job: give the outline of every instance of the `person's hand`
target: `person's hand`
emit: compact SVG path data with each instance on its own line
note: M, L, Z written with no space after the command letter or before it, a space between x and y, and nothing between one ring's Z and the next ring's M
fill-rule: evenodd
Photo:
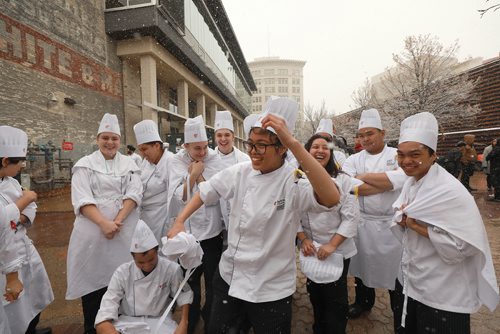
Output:
M23 190L22 192L22 196L23 198L27 198L30 202L35 202L37 199L37 193L33 191L27 190Z
M406 228L407 226L406 224L407 218L406 214L403 214L400 222L397 222L397 224L401 226Z
M302 241L301 242L301 249L305 257L306 256L312 256L315 254L316 250L311 239L306 238Z
M102 232L107 239L113 239L114 235L118 232L121 225L122 224L118 224L114 221L108 220L103 220L99 225L100 227Z
M194 161L190 164L189 169L190 167L190 177L195 180L197 180L203 172L204 170L204 163L201 161Z
M183 321L181 320L178 325L174 333L175 334L185 334L187 333L188 325L187 321Z
M271 127L275 130L277 135L281 142L284 147L289 148L297 141L290 132L284 119L276 115L272 114L267 114L261 121L262 127L265 128Z
M23 285L19 279L18 278L17 273L14 274L16 275L8 274L6 276L6 281L5 292L4 296L7 301L11 302L17 300L20 294L23 290Z
M95 325L96 333L99 334L118 334L120 333L116 330L111 321L107 320Z
M185 232L184 223L183 221L179 220L176 219L170 230L169 230L166 237L170 239L176 236L177 234L181 232Z
M321 246L320 247L317 252L317 258L320 260L324 260L330 256L336 249L336 247L331 245L331 244L328 243Z

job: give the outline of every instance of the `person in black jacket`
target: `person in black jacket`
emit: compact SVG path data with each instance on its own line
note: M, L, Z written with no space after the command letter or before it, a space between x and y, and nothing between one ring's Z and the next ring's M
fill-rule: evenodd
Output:
M500 146L496 145L491 152L487 155L486 160L490 162L490 173L492 180L494 191L494 196L491 200L495 201L500 202ZM498 143L498 138L497 141Z

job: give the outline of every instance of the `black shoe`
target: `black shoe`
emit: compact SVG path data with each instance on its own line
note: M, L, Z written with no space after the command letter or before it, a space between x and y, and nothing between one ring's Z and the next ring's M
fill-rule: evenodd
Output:
M363 308L361 305L354 303L350 305L349 306L348 311L348 315L349 319L354 319L360 317L363 312L368 312L371 310L369 309Z
M50 327L46 327L44 328L38 328L35 330L35 334L52 334L52 329Z

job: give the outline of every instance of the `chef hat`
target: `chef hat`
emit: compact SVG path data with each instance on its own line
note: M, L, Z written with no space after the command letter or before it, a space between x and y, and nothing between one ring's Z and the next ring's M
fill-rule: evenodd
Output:
M118 120L117 116L113 114L105 113L100 123L100 124L97 135L104 132L108 132L116 134L120 136L121 136L121 134Z
M436 151L438 134L438 123L434 115L428 112L422 112L406 118L401 124L399 143L411 141L421 143Z
M138 220L132 239L130 250L130 252L135 253L143 253L150 250L158 245L157 240L151 230L144 221Z
M166 236L161 239L163 245L162 252L166 257L173 261L177 261L177 258L184 269L191 269L197 267L202 263L203 251L199 243L193 235L184 232L180 232L175 237L168 239Z
M232 117L231 113L228 111L216 111L214 129L215 127L215 132L216 131L220 129L227 129L233 132L234 132L233 120Z
M288 98L282 97L271 96L268 100L264 106L263 112L260 114L253 114L246 117L244 121L244 129L247 136L252 128L257 127L262 127L261 120L268 114L273 114L278 116L282 118L286 121L287 126L291 133L294 133L295 124L298 114L298 103ZM276 134L276 131L272 127L269 127L266 129Z
M14 127L8 126L0 126L0 157L26 157L27 151L28 138L26 133L24 131Z
M207 137L204 120L200 114L198 117L192 118L187 119L184 125L184 143L203 142L208 140Z
M321 119L319 123L318 127L315 133L328 133L332 138L333 136L333 124L332 119Z
M379 113L377 109L371 108L373 109L363 110L360 119L358 129L369 128L376 128L382 130L383 130L381 119Z
M134 125L133 129L136 137L137 144L140 145L146 143L160 141L158 142L162 142L158 132L158 126L154 121L150 120L144 120Z

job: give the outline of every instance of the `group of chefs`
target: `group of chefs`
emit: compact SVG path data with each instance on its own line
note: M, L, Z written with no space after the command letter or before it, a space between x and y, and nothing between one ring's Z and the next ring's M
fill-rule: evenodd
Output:
M214 121L216 150L209 149L204 119L200 116L185 121L183 148L175 155L165 149L154 120L143 120L134 126L135 138L143 162L139 167L130 156L121 154L121 133L117 115L104 114L97 133L97 151L80 159L73 167L71 190L75 220L69 243L67 259L67 299L82 299L85 333L156 333L159 327L151 323L170 321L169 333L195 333L199 320L203 319L205 333L247 333L252 328L254 333L291 333L292 297L296 287L296 251L298 246L300 268L307 278L307 287L314 313L313 333L346 333L347 319L355 319L375 305L375 287L389 290L395 333L470 333L470 314L478 311L484 303L492 312L499 302L499 291L485 228L473 197L457 180L436 163L438 124L433 114L422 112L402 121L398 148L391 148L384 144L384 129L377 109L362 111L357 134L364 150L347 158L335 149L332 120L322 120L316 133L303 146L293 135L298 109L297 103L289 99L273 97L265 105L261 114L252 114L244 119L245 153L234 146L235 137L231 112L218 110ZM50 333L50 329L37 328L41 311L55 299L44 266L26 231L34 222L36 211L36 193L23 189L15 179L26 159L27 135L21 129L0 125L0 270L0 285L5 293L0 311L0 333ZM165 256L164 247L186 242L179 262ZM189 257L189 251L198 254L201 260L193 271L183 265L182 256ZM182 308L181 320L177 323L165 315L174 301ZM347 273L355 277L355 303L348 305Z

